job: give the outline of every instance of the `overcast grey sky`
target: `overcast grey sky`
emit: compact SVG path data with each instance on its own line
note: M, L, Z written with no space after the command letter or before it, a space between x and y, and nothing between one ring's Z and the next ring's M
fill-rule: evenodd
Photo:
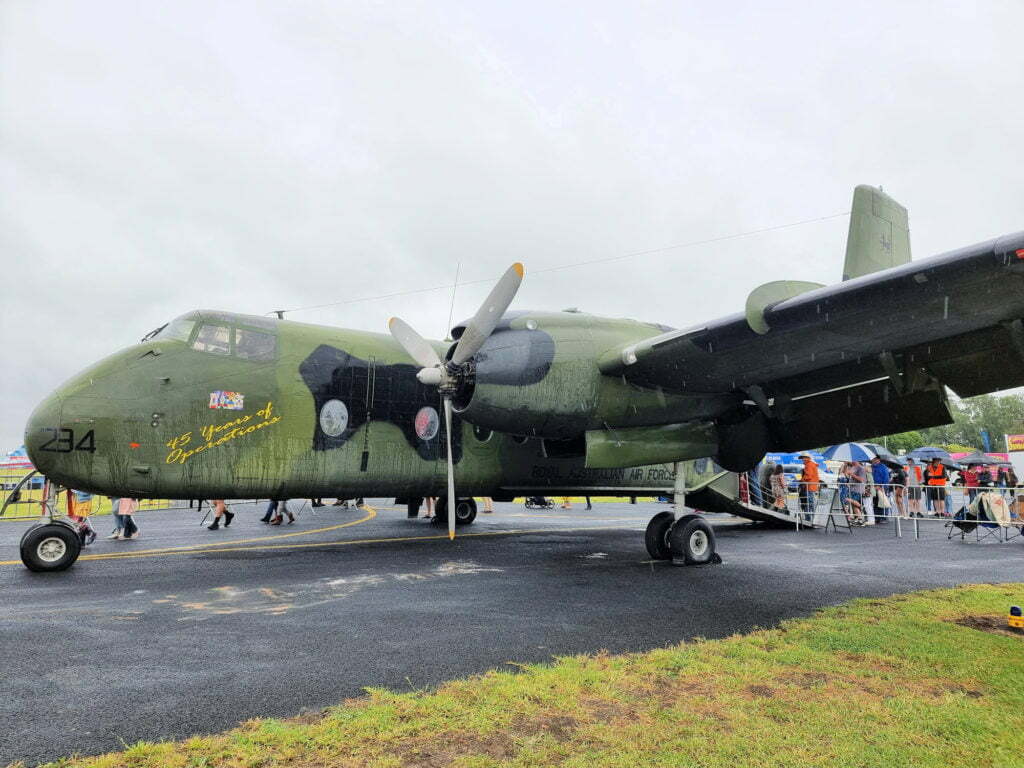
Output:
M832 283L840 278L847 221L839 218L739 240L534 275L538 270L848 211L854 184L879 184L910 209L913 253L917 259L1024 227L1023 2L732 3L700 2L559 3L407 2L139 2L2 0L0 4L0 232L3 363L0 449L18 446L25 420L37 401L70 375L180 313L200 306L255 313L451 283L458 263L466 280L496 277L514 260L524 261L528 275L514 307L583 310L680 326L740 310L749 290L781 277ZM292 319L383 331L387 317L398 313L427 335L444 336L451 295L438 292L293 314ZM459 290L455 316L468 316L489 288L484 284Z

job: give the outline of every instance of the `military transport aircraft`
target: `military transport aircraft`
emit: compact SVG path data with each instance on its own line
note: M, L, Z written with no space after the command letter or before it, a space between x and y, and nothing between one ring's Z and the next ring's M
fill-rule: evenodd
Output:
M519 263L508 269L475 316L452 329L453 344L426 340L400 319L390 320L390 336L217 311L191 311L72 378L35 408L26 428L25 444L36 467L56 484L116 496L173 498L279 498L319 496L394 496L416 509L424 496L442 496L437 512L453 526L473 522L475 495L504 499L538 493L651 493L673 489L678 462L708 456L727 470L746 471L765 454L950 423L946 386L965 397L1024 384L1024 231L911 263L906 209L876 187L860 186L854 192L843 282L827 287L807 282L775 281L752 290L743 312L682 329L574 312L508 311L524 273ZM713 531L700 517L660 513L647 528L646 543L653 557L707 563L715 557ZM22 541L22 560L33 570L62 570L75 561L80 549L73 529L54 518L29 530Z

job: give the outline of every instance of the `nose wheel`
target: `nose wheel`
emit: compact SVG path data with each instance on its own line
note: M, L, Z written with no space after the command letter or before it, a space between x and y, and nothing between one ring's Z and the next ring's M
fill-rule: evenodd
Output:
M23 535L20 545L20 553L22 561L29 570L36 572L52 572L66 570L77 560L81 550L81 540L77 531L70 526L59 522L35 525Z
M672 512L664 511L651 518L645 533L645 542L648 553L654 560L670 560L677 565L703 565L722 563L716 551L716 541L713 529L704 519L697 515L687 515L677 520Z

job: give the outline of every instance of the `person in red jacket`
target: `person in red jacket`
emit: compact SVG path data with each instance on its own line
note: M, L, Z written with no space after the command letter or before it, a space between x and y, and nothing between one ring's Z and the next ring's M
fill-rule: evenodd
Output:
M958 480L962 481L970 501L973 502L978 494L979 480L978 465L972 464L960 472Z

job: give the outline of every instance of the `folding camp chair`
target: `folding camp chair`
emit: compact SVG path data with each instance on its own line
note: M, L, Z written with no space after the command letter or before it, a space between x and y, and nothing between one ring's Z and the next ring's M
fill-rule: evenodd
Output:
M1024 522L1017 515L1013 506L1008 504L1005 497L1000 490L985 491L980 496L983 500L985 515L992 523L986 525L996 525L1000 539L1005 542L1018 537L1024 533ZM1010 530L1015 531L1011 536Z
M956 531L960 532L961 541L963 541L965 536L969 533L974 532L977 528L977 515L970 508L965 506L958 510L951 519L946 522L944 526L947 530L947 540L951 540Z
M946 525L948 531L947 540L951 539L954 534L954 529L959 530L962 542L968 533L974 532L976 541L980 541L993 536L999 541L1003 540L1003 526L989 508L988 493L981 493L968 506L962 507Z

